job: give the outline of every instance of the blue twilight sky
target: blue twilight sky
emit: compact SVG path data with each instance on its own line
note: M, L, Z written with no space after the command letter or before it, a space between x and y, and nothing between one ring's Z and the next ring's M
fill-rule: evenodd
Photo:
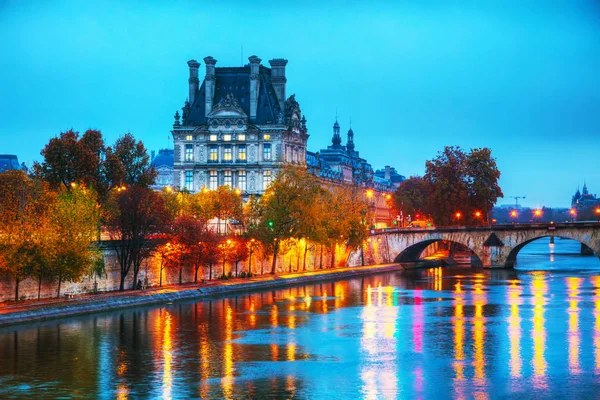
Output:
M586 180L591 191L600 193L600 2L592 0L451 0L341 1L154 1L0 1L0 153L13 153L28 163L40 159L39 152L51 137L70 128L83 132L90 127L101 129L110 143L128 130L143 140L150 150L171 146L170 131L175 110L181 108L187 95L188 61L211 55L218 60L217 66L240 66L240 48L243 44L244 64L252 53L266 61L277 56L287 58L288 95L295 92L308 121L310 150L316 151L330 143L336 107L344 136L351 117L357 149L377 169L389 164L406 176L424 173L424 162L448 144L466 148L490 146L502 172L501 184L506 196L528 195L523 203L532 206L567 206L575 188ZM499 203L514 202L507 198Z

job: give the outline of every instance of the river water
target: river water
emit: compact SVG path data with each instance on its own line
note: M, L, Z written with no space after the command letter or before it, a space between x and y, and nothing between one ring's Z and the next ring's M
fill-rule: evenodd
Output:
M75 398L300 398L330 399L457 398L594 398L600 395L600 262L597 257L579 257L579 243L559 239L554 246L543 239L528 245L519 256L517 271L474 270L470 268L432 269L408 273L393 273L259 293L88 316L0 330L0 398L70 397Z

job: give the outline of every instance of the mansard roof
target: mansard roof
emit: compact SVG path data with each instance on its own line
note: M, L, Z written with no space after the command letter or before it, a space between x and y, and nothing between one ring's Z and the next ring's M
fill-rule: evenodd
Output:
M250 65L242 67L215 67L215 89L213 103L215 105L223 98L229 94L232 94L242 108L246 115L250 115ZM271 81L271 69L261 65L259 69L259 92L256 119L252 122L257 125L276 124L281 110L274 90ZM205 99L206 93L204 80L198 91L194 102L191 106L190 114L185 122L185 126L190 126L206 125L207 121L205 109Z

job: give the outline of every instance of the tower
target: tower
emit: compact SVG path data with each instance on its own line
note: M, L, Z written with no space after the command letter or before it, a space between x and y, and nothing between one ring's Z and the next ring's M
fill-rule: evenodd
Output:
M350 127L347 134L347 143L346 147L349 153L354 151L355 147L353 139L354 139L354 134L352 128Z
M337 148L335 149L341 148L341 144L340 127L336 117L336 120L333 126L333 132L332 144L332 148Z

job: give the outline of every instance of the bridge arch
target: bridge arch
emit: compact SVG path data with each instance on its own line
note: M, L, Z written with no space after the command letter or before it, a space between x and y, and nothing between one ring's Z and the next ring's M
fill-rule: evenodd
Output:
M430 238L415 243L400 251L394 260L394 263L401 263L416 262L422 259L420 257L426 248L435 243L441 242L460 245L459 246L470 251L472 256L476 258L474 266L482 266L482 260L480 256L468 243L464 243L460 241L444 239L445 238Z
M581 244L592 250L599 258L600 256L598 249L592 248L593 244L586 240L579 237L572 237L572 235L561 235L547 234L529 238L513 247L508 253L504 266L507 268L512 268L516 265L518 253L526 246L531 243L537 240L548 237L553 238L558 238L563 239L572 240Z

